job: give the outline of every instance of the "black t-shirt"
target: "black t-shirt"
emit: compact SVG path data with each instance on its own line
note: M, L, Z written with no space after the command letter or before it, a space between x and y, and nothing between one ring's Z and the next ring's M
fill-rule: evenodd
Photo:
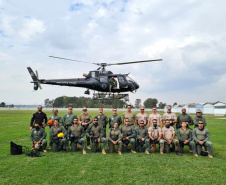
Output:
M38 123L41 127L44 119L46 124L47 122L47 117L45 113L44 112L38 113L40 112L35 112L37 113L33 114L33 116L31 120L30 126L34 126L32 125L36 123ZM34 122L35 120L35 123Z

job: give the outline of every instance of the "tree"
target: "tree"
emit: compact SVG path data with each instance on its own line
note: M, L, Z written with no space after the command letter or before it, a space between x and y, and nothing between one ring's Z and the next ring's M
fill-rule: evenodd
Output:
M164 108L166 105L166 103L164 103L160 102L159 104L159 108L161 109L165 109Z
M1 102L0 107L5 107L6 106L5 102Z
M173 106L177 105L176 101L173 105Z
M135 102L135 107L137 108L141 107L141 99L136 99Z
M57 98L56 98L53 104L53 107L56 107L61 108L62 107L63 109L64 105L64 97L62 96Z
M155 98L149 98L145 100L144 103L145 108L152 108L157 106L158 100Z

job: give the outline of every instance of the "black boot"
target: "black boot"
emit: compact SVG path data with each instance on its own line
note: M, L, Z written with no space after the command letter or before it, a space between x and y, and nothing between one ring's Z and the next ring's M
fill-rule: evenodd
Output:
M176 151L176 155L181 156L183 155L178 151Z

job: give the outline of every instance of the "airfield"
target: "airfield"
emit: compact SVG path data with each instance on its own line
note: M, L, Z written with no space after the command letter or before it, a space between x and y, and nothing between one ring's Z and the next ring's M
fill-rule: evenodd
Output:
M160 155L158 147L154 154L147 155L143 153L123 153L122 157L116 153L104 155L100 153L93 153L88 149L86 155L82 155L82 151L72 152L69 149L67 153L60 152L56 153L49 151L42 157L33 158L29 157L24 154L15 156L10 155L10 142L12 141L18 144L31 148L30 132L29 127L31 117L34 112L29 110L25 111L20 110L14 111L0 110L0 127L1 131L0 140L0 184L95 184L185 184L226 184L226 141L225 137L226 129L226 124L225 117L216 117L209 115L205 115L207 122L207 129L211 132L210 140L213 144L213 159L200 156L196 158L193 154L188 152L188 147L186 147L183 156L177 156L174 152L169 154ZM42 110L47 114L47 118L51 115L51 111ZM112 111L106 111L103 113L109 117ZM62 116L68 111L59 111L59 115ZM96 111L88 111L94 116L99 112ZM49 142L49 128L46 128L47 136ZM79 115L82 111L74 111L75 115ZM117 114L122 115L122 110ZM164 112L158 112L162 115Z

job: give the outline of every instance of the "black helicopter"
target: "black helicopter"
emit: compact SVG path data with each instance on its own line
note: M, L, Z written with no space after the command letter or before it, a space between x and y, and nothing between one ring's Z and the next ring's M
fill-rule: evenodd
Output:
M50 80L43 79L39 79L39 78L37 70L36 71L36 75L30 67L27 67L28 70L33 80L31 83L34 83L34 90L37 90L38 88L42 89L40 84L47 84L65 86L69 86L87 88L87 90L83 93L89 95L90 93L90 89L98 92L97 95L98 98L101 99L102 95L106 95L109 93L109 96L108 98L115 98L115 97L114 93L118 93L117 95L117 99L121 99L129 95L127 94L121 94L119 93L126 92L135 92L139 87L139 85L132 79L128 76L130 74L114 74L110 71L106 71L106 66L119 65L129 64L140 63L148 62L161 61L162 59L151 60L137 61L132 62L116 63L92 63L75 60L58 57L52 56L49 57L60 59L73 61L92 64L100 66L97 70L91 71L87 74L83 74L84 78L59 79L48 79ZM109 89L110 84L109 81L113 76L116 81L117 81L117 87L111 89L112 95L109 92ZM96 95L95 92L94 95Z

